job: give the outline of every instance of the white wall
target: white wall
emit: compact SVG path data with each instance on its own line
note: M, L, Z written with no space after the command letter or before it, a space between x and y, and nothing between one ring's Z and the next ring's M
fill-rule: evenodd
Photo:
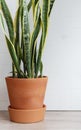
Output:
M48 36L47 40L47 44L44 55L44 74L48 75L49 79L46 95L45 102L47 105L47 109L53 110L81 110L81 0L56 0L55 6L52 13L50 23ZM0 32L0 80L0 109L7 109L8 103L9 105L6 87L4 78L8 75L11 70L11 61L8 52L6 48L4 37L1 31ZM14 1L6 0L10 6L10 8L14 16L14 12L16 0Z

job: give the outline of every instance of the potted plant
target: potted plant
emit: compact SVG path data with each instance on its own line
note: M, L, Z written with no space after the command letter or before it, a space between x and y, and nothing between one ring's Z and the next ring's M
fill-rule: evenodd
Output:
M13 121L21 123L28 123L40 121L44 119L44 116L46 107L43 103L45 94L46 86L48 78L47 76L43 76L43 68L42 57L46 39L48 27L48 23L52 8L55 0L42 0L42 5L40 0L30 0L28 4L25 0L19 0L18 2L18 6L14 20L12 20L11 14L5 0L0 0L0 23L5 36L6 41L8 48L12 61L12 76L4 78L6 79L6 80L9 98L10 102L10 106L8 108L10 116L10 120ZM33 16L33 31L31 31L30 26L29 17L29 13L31 8L32 8ZM8 32L6 32L5 26L7 26L8 30ZM40 43L36 42L38 41L38 36L40 39Z

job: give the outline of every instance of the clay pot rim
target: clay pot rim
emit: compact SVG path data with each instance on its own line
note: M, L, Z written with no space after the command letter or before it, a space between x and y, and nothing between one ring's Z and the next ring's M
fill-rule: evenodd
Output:
M28 111L30 112L39 111L41 109L45 109L46 107L45 103L44 105L43 103L43 107L35 109L17 109L13 108L10 106L8 106L8 109L16 112L18 111L19 112L25 112L23 111L27 112L25 111L29 112Z
M43 80L47 79L48 81L48 76L39 77L35 78L14 78L10 76L6 76L8 77L5 77L5 79L18 80L25 80L29 81L34 80L39 80L43 79Z

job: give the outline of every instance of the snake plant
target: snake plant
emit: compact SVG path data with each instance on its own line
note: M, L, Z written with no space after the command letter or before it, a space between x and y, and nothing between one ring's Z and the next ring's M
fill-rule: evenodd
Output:
M53 5L54 5L55 0L36 0L30 0L29 3L25 0L18 0L18 6L15 17L13 20L10 11L5 0L0 0L0 22L3 32L5 36L6 41L8 48L12 61L12 75L14 79L14 77L21 78L36 78L40 76L41 78L43 75L43 68L42 57L46 39L48 27L48 23ZM33 20L33 30L30 29L29 14L29 13L32 8ZM6 26L8 30L8 34L6 31ZM38 41L39 37L40 39L39 44ZM41 2L41 1L42 1L42 5Z

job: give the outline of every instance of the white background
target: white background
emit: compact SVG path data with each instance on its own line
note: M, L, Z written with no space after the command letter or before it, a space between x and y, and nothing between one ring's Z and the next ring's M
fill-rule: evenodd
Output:
M47 44L45 49L44 58L44 75L48 75L49 79L48 85L46 93L45 103L47 104L47 109L52 110L81 110L81 0L56 0L52 13L50 20L49 31L47 40ZM5 110L9 104L7 93L7 91L5 81L5 77L10 74L9 73L11 70L11 62L9 54L5 43L4 36L0 28L0 110ZM14 17L14 13L16 5L16 0L11 1L9 0L5 0L8 4L13 15Z

